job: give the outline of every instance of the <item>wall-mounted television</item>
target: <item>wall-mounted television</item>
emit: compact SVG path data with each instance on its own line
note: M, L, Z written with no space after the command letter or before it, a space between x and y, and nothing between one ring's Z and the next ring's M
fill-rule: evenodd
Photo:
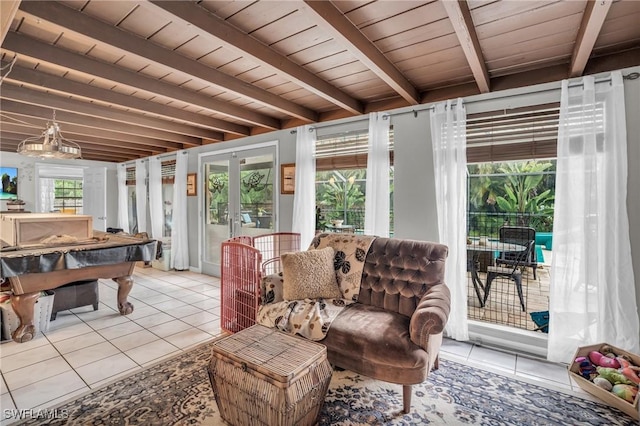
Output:
M1 189L0 195L0 199L5 200L17 198L18 192L18 186L17 188L18 180L18 169L13 167L0 167Z

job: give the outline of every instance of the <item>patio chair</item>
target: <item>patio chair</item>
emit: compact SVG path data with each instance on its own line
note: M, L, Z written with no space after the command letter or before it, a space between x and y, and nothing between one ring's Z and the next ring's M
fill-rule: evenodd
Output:
M521 267L525 266L527 257L532 248L535 244L535 239L534 239L527 242L523 251L515 253L516 256L510 267L490 266L487 269L487 280L485 288L484 301L483 300L485 307L488 298L493 280L499 277L504 277L514 281L515 283L519 298L520 303L523 311L526 311L524 300L522 285L522 273L520 269Z
M530 227L510 226L502 226L499 231L499 236L500 242L524 245L530 241L536 239L536 233L535 229ZM537 280L536 273L538 263L534 242L522 265L523 266L531 267L533 270L533 278ZM517 260L519 256L519 252L501 252L496 261L496 265L513 265Z

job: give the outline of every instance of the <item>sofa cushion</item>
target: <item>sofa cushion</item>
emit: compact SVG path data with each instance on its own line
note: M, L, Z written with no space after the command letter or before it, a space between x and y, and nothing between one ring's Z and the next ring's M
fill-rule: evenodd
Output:
M341 298L341 293L336 278L334 267L334 251L332 247L328 247L323 249L289 253L282 254L281 258L283 269L283 296L285 300L297 300L323 298L330 299L337 298Z
M329 361L333 364L374 378L394 383L407 384L416 384L424 382L431 367L429 355L409 339L409 317L373 306L356 303L345 308L334 320L326 337L322 342L327 348Z

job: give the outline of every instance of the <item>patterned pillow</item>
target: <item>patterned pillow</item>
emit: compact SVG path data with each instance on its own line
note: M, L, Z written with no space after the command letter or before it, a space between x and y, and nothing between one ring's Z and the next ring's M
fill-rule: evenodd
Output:
M276 274L271 274L263 277L261 284L261 303L264 305L272 303L280 302L284 300L283 295L283 275L281 271L280 273Z
M341 292L337 282L334 266L334 250L331 246L320 250L314 250L282 254L281 258L283 269L283 296L285 300L298 300L324 298L328 299L341 298Z

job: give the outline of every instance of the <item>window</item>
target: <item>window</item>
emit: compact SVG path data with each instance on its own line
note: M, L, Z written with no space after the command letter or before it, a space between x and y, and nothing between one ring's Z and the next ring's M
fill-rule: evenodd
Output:
M54 210L64 213L78 214L82 214L83 202L83 191L82 189L83 183L82 179L54 179L54 200L53 202Z
M555 188L556 157L559 116L559 103L554 103L514 109L471 114L467 118L468 202L467 244L468 248L468 319L532 330L539 329L535 319L548 309ZM482 293L486 288L477 290L473 278L484 286L490 276L496 276L495 271L510 270L499 268L513 267L515 252L499 251L500 243L527 244L530 238L535 238L534 245L519 269L518 280L510 278L509 274L498 274L501 278L493 280L488 296ZM496 250L475 250L473 244L488 246L495 245ZM508 237L516 231L521 238ZM521 295L516 291L519 280Z
M324 231L327 225L333 220L342 220L343 225L352 226L354 231L358 233L364 232L364 215L366 192L367 157L368 147L368 131L355 131L336 135L330 135L319 137L316 143L316 226L317 230ZM390 129L390 166L389 174L390 196L390 231L393 235L393 130Z
M137 216L136 187L136 183L135 166L133 167L126 167L126 179L128 202L128 206L129 224L130 230L137 230Z
M175 175L175 160L161 161L162 191L163 213L164 220L163 233L163 237L170 237L172 229L173 194ZM136 176L135 167L126 167L126 183L128 192L129 222L131 229L137 229L137 214L136 191Z
M175 169L176 160L170 160L161 162L162 190L162 195L164 219L163 234L164 237L170 237L172 230L173 197L174 191Z

